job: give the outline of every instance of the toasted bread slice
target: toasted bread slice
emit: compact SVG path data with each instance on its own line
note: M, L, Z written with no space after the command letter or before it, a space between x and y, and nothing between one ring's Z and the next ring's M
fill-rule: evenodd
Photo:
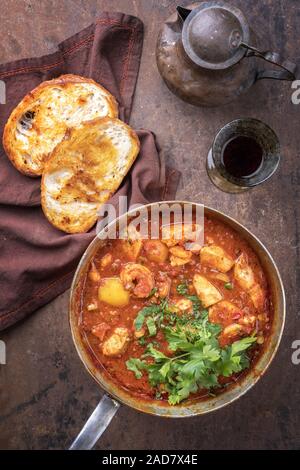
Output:
M24 97L11 114L5 126L3 137L3 146L10 160L19 171L29 176L38 176L42 174L45 161L58 143L62 141L68 128L79 126L82 122L105 116L118 117L118 107L115 98L104 88L91 79L69 74L61 76L55 79L43 82L31 92Z
M106 117L84 123L78 128L71 130L69 136L57 146L48 160L45 164L41 186L41 198L43 211L50 222L60 230L70 233L79 233L88 231L96 222L98 211L102 204L106 202L117 189L133 163L138 154L140 145L138 138L134 131L119 119Z

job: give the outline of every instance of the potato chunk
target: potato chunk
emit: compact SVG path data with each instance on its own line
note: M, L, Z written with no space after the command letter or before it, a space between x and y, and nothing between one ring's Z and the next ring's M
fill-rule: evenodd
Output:
M235 264L234 271L234 276L237 282L240 286L242 289L249 290L254 284L255 283L253 270L251 268L248 263L248 261L245 255L241 254L237 260Z
M216 245L209 245L211 246L206 246L201 249L200 254L200 260L202 264L208 266L217 270L223 273L227 272L233 267L234 261L222 248Z
M163 263L167 260L168 256L168 249L166 245L159 240L144 240L143 245L146 255L149 260L154 262L157 263Z
M202 303L203 307L208 307L218 302L222 299L222 296L218 289L209 281L203 276L199 274L195 274L193 278L193 284L197 294Z
M123 327L117 327L112 334L102 345L102 351L104 355L109 356L115 356L123 354L127 348L130 339L129 336L129 332L127 328Z
M102 280L100 286L98 290L98 294L99 300L116 307L121 307L127 305L129 302L130 296L128 292L124 287L120 279L118 278L107 278Z

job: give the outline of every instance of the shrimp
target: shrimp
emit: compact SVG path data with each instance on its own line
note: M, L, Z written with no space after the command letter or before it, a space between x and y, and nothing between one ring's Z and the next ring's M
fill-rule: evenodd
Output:
M256 316L247 315L231 302L223 300L225 301L221 301L209 308L209 321L221 325L223 330L219 338L220 344L224 346L233 342L238 338L250 334L255 328L256 320Z
M240 319L235 323L229 325L224 328L219 337L219 342L222 347L232 343L241 337L246 336L252 333L255 329L256 317L247 315Z
M149 296L155 284L153 275L151 271L146 267L140 264L136 263L128 263L123 268L120 273L120 278L122 282L125 289L131 291L136 297L141 298L145 298Z

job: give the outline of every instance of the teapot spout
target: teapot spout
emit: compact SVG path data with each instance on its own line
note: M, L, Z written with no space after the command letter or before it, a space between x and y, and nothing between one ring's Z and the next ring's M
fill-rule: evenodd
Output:
M187 17L191 12L191 10L185 8L180 6L177 6L176 10L177 10L179 16L183 22L184 22Z

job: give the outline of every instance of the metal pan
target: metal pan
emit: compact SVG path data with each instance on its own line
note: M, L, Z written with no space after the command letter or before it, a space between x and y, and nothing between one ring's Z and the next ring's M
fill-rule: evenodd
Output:
M72 336L77 351L86 369L99 385L106 393L69 449L88 449L92 448L106 428L121 404L126 405L142 412L162 417L183 418L205 414L221 408L233 402L246 393L260 378L267 370L278 348L284 327L285 317L285 294L279 272L273 259L264 245L248 230L235 220L219 211L204 206L204 213L228 225L240 234L248 243L257 255L268 278L274 311L273 323L269 338L260 357L248 374L239 382L219 395L202 400L187 401L180 405L172 407L160 402L148 401L134 397L111 381L108 377L100 368L96 368L85 346L78 327L80 314L82 287L90 262L96 252L102 248L105 242L98 237L93 240L82 257L74 277L71 289L69 312L69 318ZM149 209L153 206L161 204L189 204L193 207L203 207L199 204L182 201L165 201L161 203L156 203L145 206ZM131 213L128 213L116 220L120 222Z

